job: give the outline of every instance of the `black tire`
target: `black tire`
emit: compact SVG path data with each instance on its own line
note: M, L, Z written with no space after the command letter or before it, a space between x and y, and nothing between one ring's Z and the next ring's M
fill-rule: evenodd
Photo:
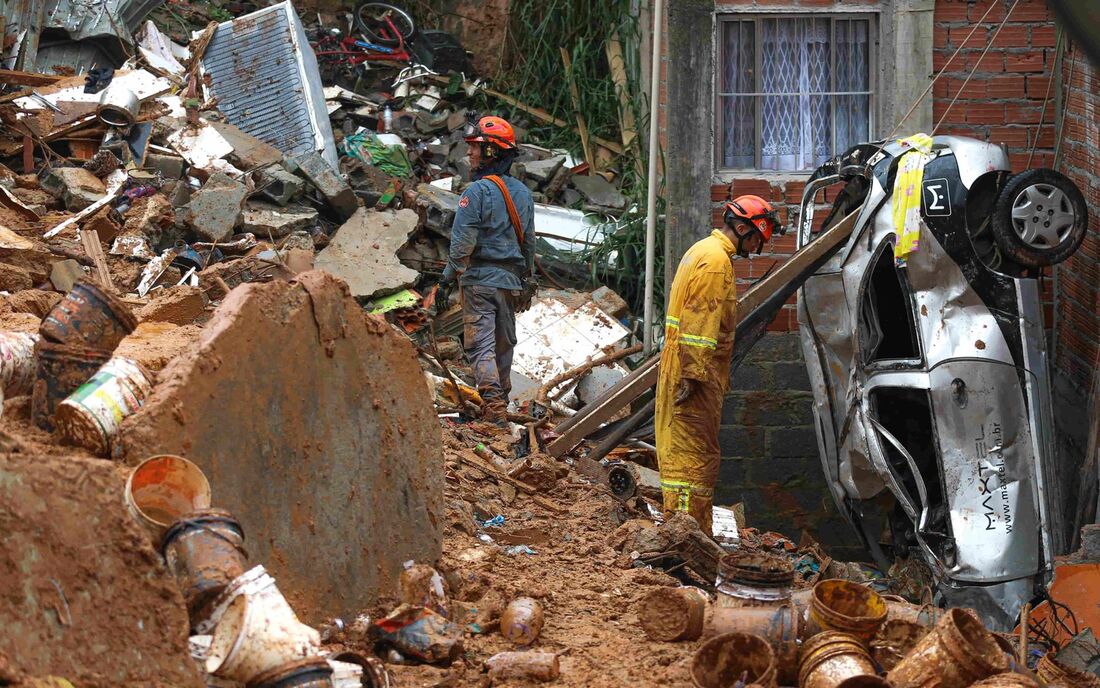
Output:
M382 36L380 30L383 25L380 21L380 17L388 15L406 44L416 36L417 28L411 15L399 7L385 3L373 2L366 2L358 5L355 10L354 19L357 27L364 35L369 42L388 47L395 47L399 45L397 38Z
M1037 168L1012 176L999 193L993 206L992 227L994 238L1004 255L1022 266L1038 268L1054 265L1067 259L1078 249L1087 232L1088 212L1084 196L1071 179L1053 169Z

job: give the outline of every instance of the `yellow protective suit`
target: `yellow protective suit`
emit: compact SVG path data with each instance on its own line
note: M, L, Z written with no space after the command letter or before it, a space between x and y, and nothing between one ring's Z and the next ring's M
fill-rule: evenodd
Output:
M707 535L711 532L713 495L719 469L720 451L718 440L722 402L727 389L736 322L736 285L731 259L736 247L720 230L713 230L710 236L693 245L680 262L672 285L666 322L666 340L661 356L655 410L655 434L665 514L681 510L693 516ZM684 403L677 405L674 401L680 382L684 378L699 381L698 388Z

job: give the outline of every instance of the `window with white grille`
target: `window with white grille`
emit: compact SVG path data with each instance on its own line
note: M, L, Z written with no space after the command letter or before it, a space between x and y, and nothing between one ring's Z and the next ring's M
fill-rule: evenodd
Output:
M745 169L785 171L808 171L854 144L869 140L873 129L874 92L873 65L874 55L873 16L867 15L720 15L718 25L718 123L717 168L728 170Z

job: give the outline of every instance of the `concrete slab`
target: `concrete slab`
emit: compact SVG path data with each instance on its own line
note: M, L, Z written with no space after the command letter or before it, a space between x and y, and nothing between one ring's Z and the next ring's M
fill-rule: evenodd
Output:
M395 254L407 241L410 234L417 229L418 215L410 209L378 212L361 208L336 233L328 246L317 255L316 267L339 277L348 283L354 296L370 299L396 292L413 286L420 274L402 265Z
M298 230L311 229L316 223L319 215L316 209L304 207L284 207L259 201L249 201L244 208L242 222L242 231L251 232L261 239L270 236L277 239L284 237Z
M106 188L103 181L99 179L89 171L78 167L53 168L41 182L42 188L49 192L64 203L67 210L74 212L85 209L106 195Z
M220 172L213 173L200 190L192 195L191 199L178 213L191 230L209 242L223 241L229 238L241 221L242 205L248 193L246 186Z
M123 504L124 475L113 462L66 456L0 454L0 580L4 581L0 605L0 654L12 670L36 677L61 676L77 686L144 686L165 685L198 688L204 685L188 653L188 615L175 583Z
M297 169L298 173L307 180L318 190L333 209L343 218L349 218L359 209L359 202L354 192L344 179L316 152L310 154L294 156L290 161Z
M604 207L620 209L625 208L628 202L627 198L612 184L599 175L575 175L571 180L573 187L582 194L589 203Z
M335 616L349 619L382 595L394 591L404 560L435 561L440 555L443 477L439 425L411 343L391 330L383 319L365 314L342 281L316 270L297 276L296 281L245 285L233 290L218 308L197 344L174 360L160 375L161 381L143 409L125 421L121 434L126 461L131 464L155 453L180 453L200 465L209 477L216 505L234 513L243 523L251 560L270 569L299 616L311 625Z

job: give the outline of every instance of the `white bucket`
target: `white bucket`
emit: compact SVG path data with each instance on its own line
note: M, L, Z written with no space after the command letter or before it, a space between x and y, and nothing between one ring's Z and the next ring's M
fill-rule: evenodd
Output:
M239 595L256 596L267 595L285 600L276 585L274 578L270 576L262 565L257 565L242 574L229 583L221 594L212 608L209 617L194 623L194 628L197 633L212 633L218 622L231 602Z
M209 483L201 469L196 465L184 458L172 455L158 455L147 459L134 468L127 480L124 499L130 513L148 532L155 546L159 546L162 535L170 525L183 516L194 511L210 508L211 492Z
M36 363L34 348L38 338L38 334L19 332L0 332L0 402L3 398L19 396L30 393L35 379Z
M328 663L333 669L333 674L331 678L333 688L358 688L362 685L363 667L353 663L339 661L332 659L327 659Z
M263 673L295 661L316 655L320 645L319 633L299 621L281 595L276 596L261 594L256 596L238 595L232 600L221 616L215 628L205 667L206 671L216 676L246 683Z
M85 383L59 404L55 412L55 423L65 441L88 449L102 456L108 456L122 420L140 409L153 387L152 381L139 364L127 358L113 357L106 363Z

